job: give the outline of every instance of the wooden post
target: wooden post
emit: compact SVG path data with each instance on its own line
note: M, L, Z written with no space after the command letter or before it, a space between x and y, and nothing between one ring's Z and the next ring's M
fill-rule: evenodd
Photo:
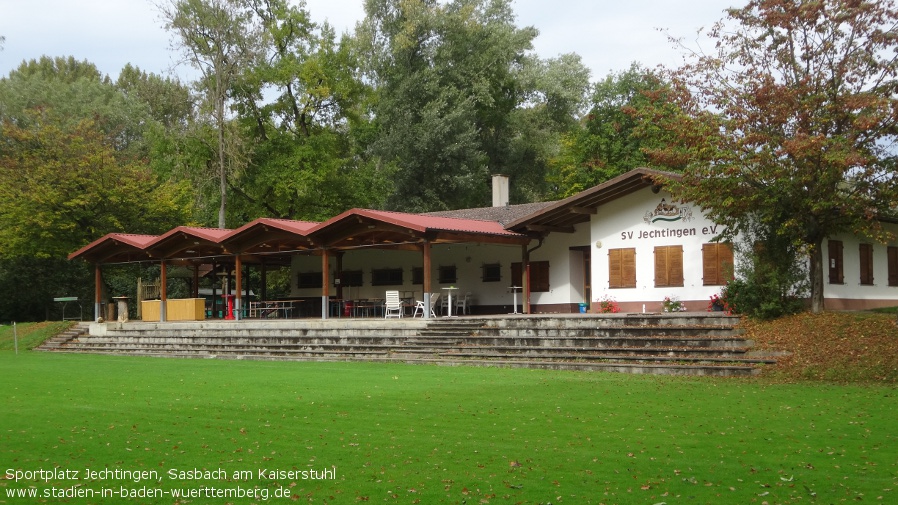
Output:
M337 252L335 256L336 264L336 274L335 279L341 281L336 287L335 293L337 299L343 299L342 292L343 288L342 281L342 263L344 252Z
M160 322L165 322L167 319L166 309L167 301L167 265L165 260L161 260L160 285Z
M424 318L426 319L430 318L431 311L432 309L430 305L431 301L430 295L432 287L431 286L431 243L425 239L422 246L423 254L423 284Z
M322 252L322 319L327 319L329 314L329 253L327 249L323 247Z
M192 283L192 294L193 298L199 298L199 272L198 265L193 264L192 272L193 276Z
M258 301L267 300L267 264L264 257L261 260L260 269L261 267L260 280L260 291Z
M95 264L95 279L94 322L99 321L99 318L103 315L101 314L102 300L102 277L100 263Z
M235 313L234 315L237 320L241 320L242 294L242 287L243 283L242 274L242 263L239 254L235 256L235 273L236 277L235 282L236 286Z
M524 314L531 314L530 305L530 289L531 285L530 280L530 271L529 252L526 245L522 245L522 282L523 302L522 300Z
M210 318L217 318L217 295L218 281L217 277L218 269L218 265L213 262L211 271L213 279L211 285L212 285L211 292L211 311Z

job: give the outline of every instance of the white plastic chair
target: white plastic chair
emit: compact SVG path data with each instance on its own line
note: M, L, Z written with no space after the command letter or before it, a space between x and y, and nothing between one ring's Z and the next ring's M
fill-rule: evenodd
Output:
M471 293L467 292L464 296L459 296L455 301L455 312L458 316L462 314L467 315L469 312L469 301L471 297Z
M399 296L399 291L386 291L385 295L386 297L384 307L384 318L397 317L401 318L403 314L402 306L402 302Z
M431 317L436 317L435 308L440 296L440 293L430 293L430 307ZM412 317L417 317L419 309L423 318L425 314L425 305L423 300L416 300L415 310Z

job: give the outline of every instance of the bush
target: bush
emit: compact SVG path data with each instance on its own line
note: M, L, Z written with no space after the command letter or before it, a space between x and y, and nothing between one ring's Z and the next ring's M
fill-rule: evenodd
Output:
M736 279L728 283L724 288L727 305L733 313L744 314L755 319L766 320L775 319L784 316L798 313L805 309L805 302L789 290L784 290L783 286L774 281L760 282L756 279Z
M726 310L733 313L743 314L756 319L769 320L800 312L805 309L806 276L794 257L795 264L789 265L785 262L768 262L764 254L755 253L748 260L743 262L737 278L727 283L722 290L721 299L725 301Z

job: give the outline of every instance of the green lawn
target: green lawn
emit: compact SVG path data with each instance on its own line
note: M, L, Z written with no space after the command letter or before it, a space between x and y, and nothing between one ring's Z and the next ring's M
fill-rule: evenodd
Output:
M15 350L17 345L19 351L27 350L39 345L47 339L63 331L73 324L72 322L50 321L36 323L10 324L0 324L0 350Z
M757 381L507 369L339 363L307 363L163 359L0 351L0 382L4 391L0 416L0 503L33 505L39 499L9 496L9 492L64 493L166 493L157 498L48 498L44 503L310 503L605 504L898 503L898 406L895 387L765 383ZM196 481L177 471L222 469L226 476ZM256 498L213 497L224 489L256 494ZM172 497L171 492L207 493L187 500ZM129 472L123 475L85 475L86 470ZM58 468L47 481L34 471ZM78 470L78 476L59 475L60 470ZM32 473L17 483L16 471ZM307 473L271 475L271 471Z

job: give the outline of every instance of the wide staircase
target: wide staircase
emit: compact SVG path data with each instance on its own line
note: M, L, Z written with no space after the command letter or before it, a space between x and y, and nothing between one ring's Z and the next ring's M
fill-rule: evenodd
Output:
M424 319L354 319L261 321L257 320L150 323L139 322L91 324L89 330L48 340L38 350L171 357L316 361L367 361L451 365L490 366L686 375L752 375L775 360L751 350L752 343L741 337L737 318L716 313L642 314L482 317Z

